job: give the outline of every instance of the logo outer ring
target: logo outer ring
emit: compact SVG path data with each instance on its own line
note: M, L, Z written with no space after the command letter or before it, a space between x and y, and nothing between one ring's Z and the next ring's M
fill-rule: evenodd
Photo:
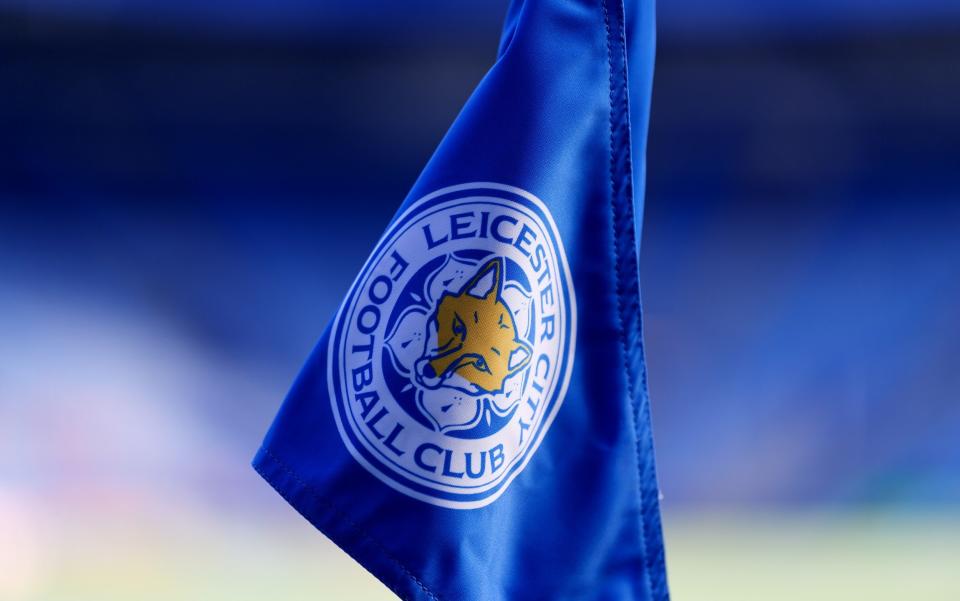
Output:
M564 246L550 212L540 199L520 188L491 182L474 182L442 188L418 199L394 219L354 280L332 323L329 344L327 348L327 378L331 407L338 431L345 446L353 458L377 479L402 494L433 505L453 509L477 509L493 503L507 490L512 482L526 467L538 448L557 415L566 395L573 368L576 344L577 309L576 297ZM422 205L438 197L450 194L477 190L500 191L521 197L534 205L543 216L543 225L551 235L556 248L557 262L565 283L569 329L567 335L564 371L554 393L555 399L551 412L544 416L536 439L531 442L524 456L516 467L493 492L478 499L456 500L428 494L399 482L371 463L355 445L340 414L341 392L335 384L333 356L340 332L344 325L342 320L351 300L362 284L367 271L393 227L420 209Z

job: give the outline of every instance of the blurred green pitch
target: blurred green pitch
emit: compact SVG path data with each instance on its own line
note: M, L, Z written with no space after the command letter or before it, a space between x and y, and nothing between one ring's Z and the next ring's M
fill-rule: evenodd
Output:
M152 515L126 514L121 510L62 522L57 529L42 528L32 533L32 557L19 556L20 577L0 577L0 598L5 601L258 600L334 600L369 601L395 599L390 592L277 499L277 508L252 517L249 513L207 514L168 508ZM842 513L838 514L669 514L665 514L669 572L674 600L735 601L887 601L956 601L960 596L960 515L939 513L923 514Z

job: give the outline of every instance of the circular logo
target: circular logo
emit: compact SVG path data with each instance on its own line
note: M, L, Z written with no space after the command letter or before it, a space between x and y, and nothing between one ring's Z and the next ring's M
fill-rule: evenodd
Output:
M331 405L344 443L355 459L384 483L412 497L443 507L467 509L485 506L497 498L530 461L560 407L570 376L575 344L576 302L563 245L547 208L539 199L520 189L486 182L444 188L417 201L396 218L357 277L332 326L328 365Z

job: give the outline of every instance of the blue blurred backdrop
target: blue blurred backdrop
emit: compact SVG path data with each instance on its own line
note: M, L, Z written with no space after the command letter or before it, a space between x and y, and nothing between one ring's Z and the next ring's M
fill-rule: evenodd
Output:
M255 479L247 464L283 395L379 234L470 92L494 59L504 0L328 1L0 0L0 599L261 598L385 598L385 593L324 545ZM956 0L701 1L661 2L642 265L648 358L670 562L677 598L792 599L797 568L833 574L800 588L797 599L956 599L960 589L954 570L960 547L960 8ZM896 564L908 582L876 576Z

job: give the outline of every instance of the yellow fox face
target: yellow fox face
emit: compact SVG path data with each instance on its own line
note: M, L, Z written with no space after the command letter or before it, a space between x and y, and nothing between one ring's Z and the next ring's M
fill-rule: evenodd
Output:
M436 348L427 348L425 354L416 365L417 378L427 388L436 388L446 385L459 388L457 380L447 381L455 374L476 388L465 391L473 393L502 391L505 380L522 369L529 363L532 353L530 346L519 338L512 312L500 296L504 278L503 259L496 258L489 261L455 294L446 292L441 296L430 322L436 330Z

